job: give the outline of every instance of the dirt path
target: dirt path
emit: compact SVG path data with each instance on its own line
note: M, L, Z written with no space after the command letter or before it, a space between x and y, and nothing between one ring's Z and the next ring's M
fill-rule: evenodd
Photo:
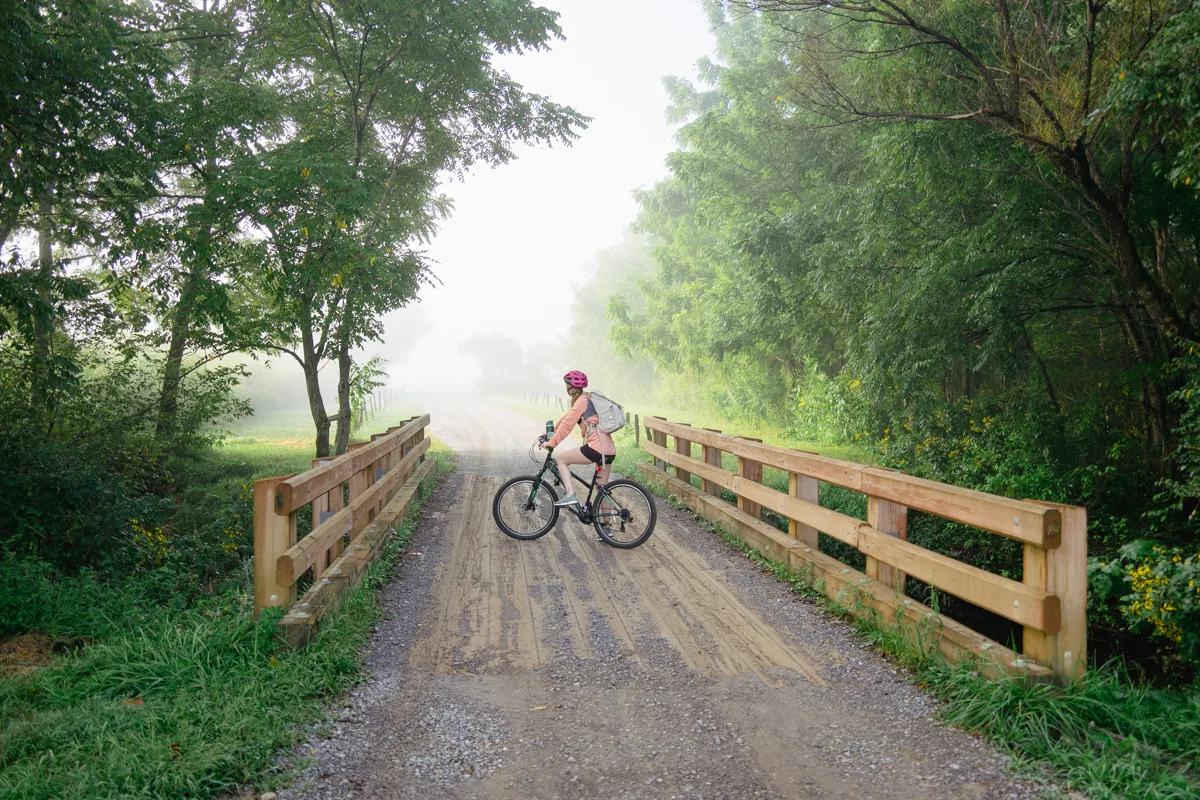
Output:
M286 798L905 798L1021 798L1035 795L1031 787L1004 775L1002 758L976 740L932 721L935 703L846 633L682 514L661 504L657 531L647 544L630 552L608 547L572 518L535 542L517 542L502 535L491 520L491 498L501 481L531 469L524 452L540 430L536 422L481 401L440 399L430 403L434 432L460 453L460 468L432 497L408 554L406 575L385 592L389 613L367 655L376 677L358 689L338 721L298 753L312 760Z

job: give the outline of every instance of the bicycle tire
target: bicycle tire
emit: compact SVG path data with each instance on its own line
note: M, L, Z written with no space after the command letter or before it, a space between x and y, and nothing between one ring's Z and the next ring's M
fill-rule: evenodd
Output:
M605 484L603 488L606 495L621 507L622 521L620 525L623 533L630 520L624 519L627 513L633 514L635 520L644 513L648 520L644 531L634 533L634 538L628 540L614 536L602 521L602 513L594 516L593 525L598 535L609 545L621 549L630 549L640 546L650 537L656 525L657 511L653 497L648 490L633 480L619 479ZM631 489L644 499L644 507L635 512L627 508L618 495L624 494L626 489ZM595 501L597 505L603 500L603 496ZM614 497L614 491L618 496Z
M561 510L552 504L559 499L552 486L543 479L537 502L541 503L542 492L546 492L549 511L548 521L532 530L514 527L515 519L506 520L504 511L505 496L521 483L528 486L527 492L531 492L537 476L527 475L510 479L497 490L493 502L493 517L498 526L504 533L512 538L524 541L537 539L549 532L557 522ZM529 499L527 494L523 496L518 495L515 501L517 509Z

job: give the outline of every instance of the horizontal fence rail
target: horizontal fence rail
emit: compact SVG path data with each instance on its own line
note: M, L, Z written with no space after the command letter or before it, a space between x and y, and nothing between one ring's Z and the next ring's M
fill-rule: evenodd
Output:
M838 599L853 613L881 613L890 623L917 623L917 635L934 639L939 650L954 658L979 657L991 671L1066 681L1082 675L1086 661L1086 511L1082 508L1007 498L914 477L897 471L837 460L651 416L643 419L646 436L644 446L654 463L638 465L647 478L664 484L698 513L726 527L773 560L810 574L827 595ZM1022 542L1024 577L1018 582L907 542L908 509L924 512ZM1023 626L1020 654L904 595L906 575ZM820 482L860 492L867 498L867 521L819 506ZM858 549L866 558L864 575L819 550L819 533ZM788 473L789 490L786 494L763 484L763 465ZM787 534L762 520L764 508L788 520ZM737 473L722 468L722 453L737 457ZM737 496L736 506L721 499L722 490Z
M384 542L391 527L400 521L415 497L420 483L436 471L436 463L425 459L431 441L424 435L430 416L421 415L373 436L370 441L351 444L343 456L314 459L312 469L298 475L266 478L254 483L254 573L256 614L273 605L289 608L280 625L284 638L294 645L303 644L318 618L335 605L344 587L357 579ZM311 508L312 531L302 538L297 539L298 519L307 506ZM313 578L305 597L297 603L297 583L308 573Z

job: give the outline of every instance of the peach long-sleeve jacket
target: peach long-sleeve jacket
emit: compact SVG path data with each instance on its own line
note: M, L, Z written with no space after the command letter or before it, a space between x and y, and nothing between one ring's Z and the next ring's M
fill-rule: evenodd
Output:
M586 394L582 394L572 405L565 415L556 424L554 434L546 445L550 447L557 447L570 433L572 428L578 425L585 444L601 455L616 455L615 444L611 436L598 428L599 416L593 412L590 416L585 416L589 407L589 400Z

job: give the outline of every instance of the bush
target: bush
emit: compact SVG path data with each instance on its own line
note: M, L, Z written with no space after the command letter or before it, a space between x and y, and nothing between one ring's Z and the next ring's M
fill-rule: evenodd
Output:
M133 523L153 529L166 522L174 505L164 496L170 483L152 440L142 437L113 436L74 443L50 439L27 429L0 432L0 448L6 455L0 462L0 543L9 550L42 558L61 570L73 571L90 565L123 575L135 568L143 557Z
M1112 561L1095 558L1089 562L1089 586L1102 599L1110 599L1120 595L1119 608L1132 629L1149 631L1172 647L1182 662L1194 668L1200 667L1200 553L1187 553L1181 548L1170 548L1144 540L1140 540L1124 545Z

